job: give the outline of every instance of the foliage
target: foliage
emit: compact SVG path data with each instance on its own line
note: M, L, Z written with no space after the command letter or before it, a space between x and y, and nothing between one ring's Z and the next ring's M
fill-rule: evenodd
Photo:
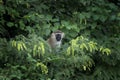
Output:
M8 80L15 79L19 80L24 79L41 79L39 80L46 79L57 79L55 80L61 79L65 79L63 80L70 79L78 79L80 75L84 78L84 77L89 75L90 76L85 78L87 79L93 77L94 80L95 76L98 76L99 79L99 70L101 70L101 66L100 69L97 62L96 64L96 60L94 56L99 56L100 60L99 63L104 62L104 60L102 60L102 56L103 57L111 55L109 52L106 52L110 50L106 48L99 48L99 45L96 43L87 39L82 36L78 37L75 39L70 41L71 44L68 47L65 52L60 52L55 54L53 53L49 53L49 49L48 51L46 47L49 46L41 39L43 38L38 37L34 34L27 37L21 36L21 35L16 37L16 39L8 42L4 39L1 39L1 46L2 46L1 51L1 56L0 58L3 62L2 63L1 69L3 69L1 73L1 79L6 79L8 78ZM43 52L41 48L42 46L38 44L39 46L36 46L36 50L33 45L38 45L35 43L43 43L45 47L43 48L47 51L44 55ZM70 53L68 51L71 46ZM5 51L5 49L8 50L7 52L3 52ZM11 48L10 50L6 49L6 48ZM74 55L73 53L72 49L74 49ZM92 42L93 45L89 44ZM104 51L105 54L101 53ZM4 57L5 55L7 58L7 59ZM94 74L93 76L89 74ZM113 76L115 75L111 74L109 75L113 75ZM40 50L38 50L39 48L40 47ZM72 47L76 47L77 48L74 48ZM106 76L107 77L102 77L104 78L108 77ZM107 55L108 53L110 54L108 55ZM11 54L6 54L9 53ZM103 68L105 67L104 65ZM81 74L84 74L84 76L83 75ZM84 43L84 47L83 45ZM2 48L4 48L3 50ZM97 51L97 55L96 53ZM110 79L112 79L111 77ZM73 43L74 42L76 43ZM20 75L17 75L18 74ZM6 77L7 75L7 78ZM35 77L32 77L33 76Z
M110 49L101 47L101 45L99 48L96 42L90 41L86 38L85 38L82 36L78 37L76 38L78 39L75 39L70 42L71 44L70 48L69 46L67 50L67 55L71 55L69 54L74 55L75 55L75 52L79 53L79 51L80 53L82 49L82 54L81 55L85 54L84 49L91 52L91 53L96 51L99 52L104 53L102 54L107 54L107 55L111 54L111 53Z
M120 11L119 0L113 1L115 0L96 0L98 1L90 0L34 0L0 0L0 58L0 80L74 80L89 80L87 79L96 80L120 80L120 50ZM50 33L58 29L62 30L66 34L61 50L58 52L52 51L46 41Z

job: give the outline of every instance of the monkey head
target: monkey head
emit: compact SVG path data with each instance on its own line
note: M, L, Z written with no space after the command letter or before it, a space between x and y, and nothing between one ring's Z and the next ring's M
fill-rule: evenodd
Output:
M56 40L57 41L61 41L64 36L64 33L62 31L58 30L52 33L52 38L53 36Z
M53 32L50 37L50 39L49 37L47 41L52 48L60 47L61 46L62 40L64 37L65 36L63 32L59 30L58 30L54 32Z

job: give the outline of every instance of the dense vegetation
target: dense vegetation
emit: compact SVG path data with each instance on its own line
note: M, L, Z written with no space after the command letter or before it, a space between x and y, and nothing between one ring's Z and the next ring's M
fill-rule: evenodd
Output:
M113 1L115 0L95 0L97 1L91 0L0 0L0 80L90 80L120 80L120 35L120 4L119 0ZM65 36L61 50L60 52L49 51L51 50L49 46L45 41L50 35L50 33L58 29L64 32Z

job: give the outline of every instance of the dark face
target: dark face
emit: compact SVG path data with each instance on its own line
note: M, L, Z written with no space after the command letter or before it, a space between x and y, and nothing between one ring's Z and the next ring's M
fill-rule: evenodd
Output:
M55 36L57 41L60 41L61 39L61 34L56 34Z

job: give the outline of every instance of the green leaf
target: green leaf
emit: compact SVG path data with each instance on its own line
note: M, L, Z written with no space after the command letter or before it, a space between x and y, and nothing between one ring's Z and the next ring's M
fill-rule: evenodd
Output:
M105 22L107 19L107 17L105 16L100 16L100 20L103 22Z
M115 20L116 19L116 15L112 15L110 18L111 20Z
M95 20L97 20L101 17L98 15L94 15L93 18Z
M15 25L13 24L15 23L9 22L8 21L7 26L11 27Z
M81 19L85 19L85 15L81 13L80 15L79 13L79 18Z
M51 29L47 29L46 31L46 35L49 35L51 31L49 30Z
M24 30L25 25L23 21L19 21L20 28L23 30Z
M46 21L52 20L52 15L46 15L45 19L48 20Z

